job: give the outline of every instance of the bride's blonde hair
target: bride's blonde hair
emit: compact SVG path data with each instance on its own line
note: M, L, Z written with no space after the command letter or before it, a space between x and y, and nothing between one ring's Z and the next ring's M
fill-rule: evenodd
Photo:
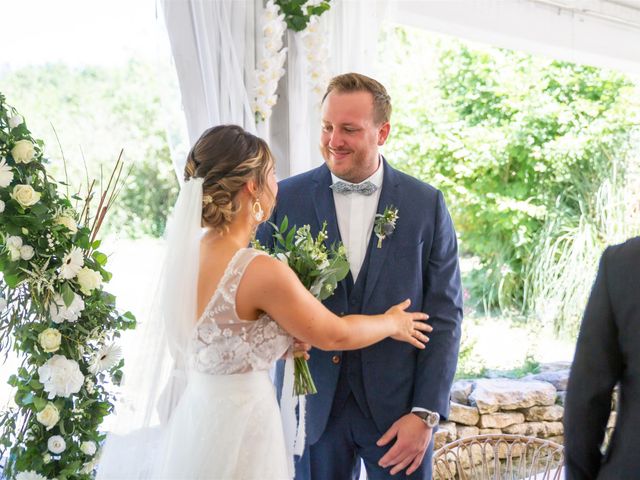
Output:
M273 201L273 194L267 186L267 175L274 162L271 152L265 141L235 125L221 125L206 130L193 146L188 156L184 174L185 181L191 178L203 178L203 205L202 226L224 231L243 207L237 200L237 194L250 179L256 182L258 195L267 192ZM266 218L270 217L270 212L266 212Z

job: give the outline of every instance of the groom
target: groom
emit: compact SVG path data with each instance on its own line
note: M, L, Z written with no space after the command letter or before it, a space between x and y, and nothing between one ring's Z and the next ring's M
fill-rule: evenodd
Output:
M325 165L280 182L276 209L271 220L278 225L286 215L290 225L310 224L314 236L327 220L328 243L343 242L346 248L351 272L324 304L338 315L359 313L378 314L407 298L411 299L411 309L428 312L433 330L425 351L390 339L360 350L349 352L312 350L309 365L319 393L307 397L307 449L296 465L296 480L339 480L357 478L362 458L370 479L404 478L430 479L434 432L439 419L448 415L449 393L457 362L462 316L462 301L456 235L441 192L433 187L393 169L378 151L390 133L391 99L382 85L372 78L350 72L332 79L323 98L321 148ZM374 230L376 216L386 209L397 209L397 222L380 244ZM267 227L258 232L261 242L270 244L271 229Z

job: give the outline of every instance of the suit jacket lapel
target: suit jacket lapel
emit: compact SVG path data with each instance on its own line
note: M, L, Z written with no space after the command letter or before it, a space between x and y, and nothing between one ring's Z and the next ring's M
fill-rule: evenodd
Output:
M372 293L381 271L389 251L391 249L394 242L395 235L391 235L383 240L381 248L377 248L378 239L373 230L368 247L368 267L365 286L365 290L363 298L363 305L367 304L368 300ZM383 158L384 164L384 173L382 189L380 196L377 210L377 214L382 214L387 206L391 206L398 207L399 201L398 176Z

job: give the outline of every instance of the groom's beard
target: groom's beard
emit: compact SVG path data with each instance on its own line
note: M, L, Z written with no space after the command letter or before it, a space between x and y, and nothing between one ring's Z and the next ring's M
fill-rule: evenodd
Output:
M359 183L367 178L377 170L377 162L374 162L373 169L364 152L347 149L333 149L325 145L320 146L321 153L329 169L334 175L343 180L353 183Z

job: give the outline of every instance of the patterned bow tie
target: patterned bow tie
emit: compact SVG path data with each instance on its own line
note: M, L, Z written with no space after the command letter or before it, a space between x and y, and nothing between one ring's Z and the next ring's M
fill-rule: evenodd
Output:
M352 193L358 193L363 195L368 196L372 195L378 188L376 185L369 181L358 184L347 183L342 181L337 181L329 187L335 192L344 195L349 195Z

